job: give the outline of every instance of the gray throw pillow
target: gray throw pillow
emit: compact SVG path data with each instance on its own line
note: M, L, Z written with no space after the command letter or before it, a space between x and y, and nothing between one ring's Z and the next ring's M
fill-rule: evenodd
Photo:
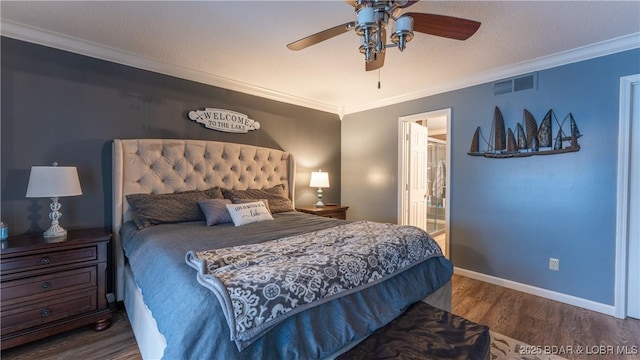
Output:
M225 198L234 200L235 199L266 199L271 213L277 213L290 211L294 211L292 201L286 196L283 183L270 188L264 189L254 189L240 190L222 189Z
M206 220L198 205L198 201L217 198L224 198L220 188L216 188L200 191L195 190L176 193L160 194L131 194L126 196L128 202L132 211L132 219L139 229L158 224Z
M207 224L207 226L213 226L218 224L229 223L233 222L226 205L233 203L228 199L209 199L207 200L198 201L198 204L205 216Z

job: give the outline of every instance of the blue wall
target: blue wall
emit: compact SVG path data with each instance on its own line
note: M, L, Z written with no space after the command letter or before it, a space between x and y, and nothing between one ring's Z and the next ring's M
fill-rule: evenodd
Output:
M452 107L451 141L452 151L451 166L450 233L451 259L457 267L610 305L614 304L615 229L619 77L640 73L640 48L620 53L545 70L539 71L537 90L496 96L492 93L493 83L484 84L370 111L345 116L342 127L342 202L350 207L351 218L372 219L395 222L397 218L397 177L397 157L397 117ZM582 148L579 152L556 155L505 159L489 159L467 155L472 135L478 125L488 136L495 106L502 110L507 127L514 127L516 122L522 122L523 109L529 109L539 123L548 109L553 109L560 122L569 112L573 113L583 137L579 141ZM375 168L389 176L383 189L379 183L367 182L362 169ZM549 271L548 264L550 257L560 258L560 272ZM385 157L367 157L372 151L392 154ZM371 194L375 194L375 202L387 204L381 207L371 203ZM349 146L350 139L357 139L362 146ZM382 133L378 128L388 129Z

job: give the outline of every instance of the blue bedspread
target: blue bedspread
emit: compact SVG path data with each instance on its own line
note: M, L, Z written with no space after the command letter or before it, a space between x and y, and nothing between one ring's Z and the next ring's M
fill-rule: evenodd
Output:
M220 304L210 291L198 283L192 269L184 261L185 253L190 250L198 251L266 241L338 225L346 222L292 212L273 215L276 220L251 224L236 228L231 223L209 227L200 222L158 225L138 231L131 223L122 227L123 245L134 277L142 290L145 301L167 341L164 359L318 359L331 355L348 343L364 337L398 316L411 304L427 296L448 281L452 274L452 264L442 256L437 256L379 284L301 312L285 320L240 352L230 337L229 328Z

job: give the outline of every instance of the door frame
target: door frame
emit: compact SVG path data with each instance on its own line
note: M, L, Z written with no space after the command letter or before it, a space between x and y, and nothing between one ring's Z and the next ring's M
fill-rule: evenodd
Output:
M631 104L633 92L633 86L640 83L640 74L620 77L619 129L618 134L617 197L616 222L615 279L614 316L618 318L625 318L627 314L626 304L627 298L627 280L628 258L627 250L630 239L628 231L629 219L629 192L630 186L629 181L631 166L630 160L631 142L632 135L631 130Z
M446 162L445 163L447 175L445 180L446 185L445 198L446 198L445 215L445 233L447 234L444 251L447 257L450 257L450 229L451 195L451 125L452 121L451 114L451 108L445 108L443 109L398 117L398 180L397 197L398 201L397 212L397 220L398 224L404 225L404 216L405 209L408 204L405 204L405 195L407 180L406 176L407 162L407 154L406 141L403 124L406 122L415 122L433 117L437 117L446 116L447 122Z

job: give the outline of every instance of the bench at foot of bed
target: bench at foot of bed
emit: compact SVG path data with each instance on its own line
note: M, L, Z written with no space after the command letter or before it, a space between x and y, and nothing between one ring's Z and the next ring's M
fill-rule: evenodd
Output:
M376 331L350 350L336 358L336 360L359 359L384 359L395 358L401 354L402 359L490 359L490 332L487 326L475 323L420 301L412 305L399 317Z

